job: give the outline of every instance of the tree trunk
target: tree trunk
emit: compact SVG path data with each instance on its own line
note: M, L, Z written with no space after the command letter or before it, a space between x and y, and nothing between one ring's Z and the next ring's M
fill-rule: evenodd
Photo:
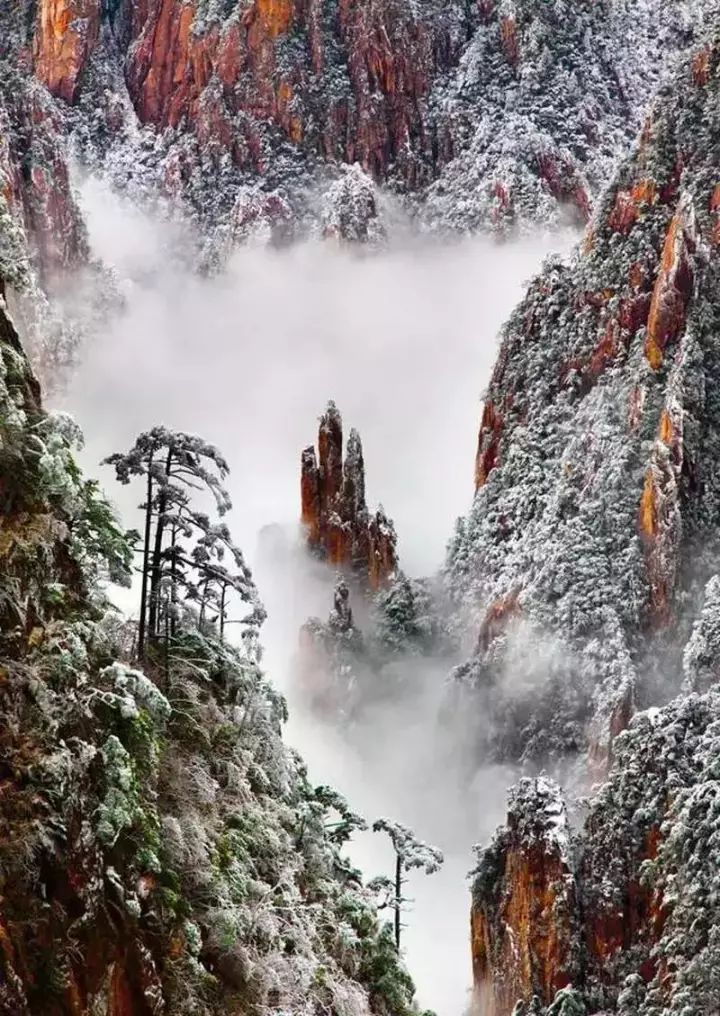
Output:
M145 512L145 530L144 537L141 593L140 614L138 630L138 648L137 655L139 660L143 660L145 649L148 585L148 578L150 547L153 491L152 476L153 453L151 452L148 462L147 495L147 500Z
M162 489L158 499L158 509L151 572L148 636L150 642L159 635L158 626L159 591L161 576L161 561L165 524L164 515L167 508L167 495L165 489ZM172 460L172 448L168 453L166 465L166 476L169 483Z
M171 567L171 595L170 602L171 606L170 629L170 636L174 639L176 635L177 625L176 619L177 603L177 577L178 573L177 568L176 546L177 542L177 527L173 525L171 535L171 546L172 550Z
M220 610L220 636L221 644L224 640L225 618L225 607L226 601L227 585L223 583L222 588Z
M199 614L199 628L201 632L204 623L209 583L211 579L206 578L204 582Z
M169 688L169 677L170 673L169 656L169 644L170 640L169 621L168 616L166 612L165 623L164 652L165 680L165 691L167 692Z
M402 881L402 861L400 855L396 855L396 861L395 884L395 918L394 922L395 930L395 940L396 948L399 954L400 948L401 920L401 903Z

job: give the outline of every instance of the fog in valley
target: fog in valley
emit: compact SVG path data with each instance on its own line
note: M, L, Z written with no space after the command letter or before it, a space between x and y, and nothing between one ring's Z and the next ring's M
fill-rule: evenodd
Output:
M198 433L222 449L232 468L229 485L234 507L227 521L251 564L270 617L263 631L267 675L288 697L291 713L286 739L306 757L313 781L334 784L369 821L383 815L403 822L446 853L446 863L438 875L412 875L404 947L420 1004L444 1016L457 1016L466 1007L470 980L468 872L473 864L472 844L487 838L502 817L505 791L513 773L484 769L466 785L459 777L463 759L436 750L435 722L449 663L412 662L413 698L367 715L351 737L320 722L304 706L292 679L299 627L311 613L325 618L332 603L333 574L303 554L298 528L300 451L316 439L318 417L330 397L363 438L369 506L381 503L397 527L402 568L411 576L430 575L439 568L456 516L466 511L472 498L474 453L482 396L496 355L498 330L548 251L568 248L571 237L556 236L496 245L484 240L408 245L362 256L330 244L308 243L283 251L247 247L237 253L224 276L209 280L192 275L177 255L183 239L167 225L154 222L91 179L81 190L94 254L114 268L126 306L87 347L70 387L54 407L71 411L87 435L82 464L101 480L128 525L137 525L138 487L119 487L100 459L129 447L139 432L158 423ZM352 855L367 877L391 873L392 857L385 837L366 832L352 844Z

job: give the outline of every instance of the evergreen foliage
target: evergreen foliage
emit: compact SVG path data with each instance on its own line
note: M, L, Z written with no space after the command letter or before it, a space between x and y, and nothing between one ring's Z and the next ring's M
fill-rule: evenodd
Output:
M373 894L342 852L350 836L365 823L331 787L311 785L303 761L281 741L287 706L260 670L257 631L264 616L252 579L224 523L212 521L191 503L201 484L223 513L229 505L222 483L228 467L219 452L196 437L155 428L113 461L120 480L145 482L150 535L139 554L147 560L146 622L148 641L162 631L165 643L138 660L139 639L109 612L103 583L129 579L133 548L95 484L85 480L72 455L80 435L68 417L47 417L12 325L0 306L0 633L0 707L5 721L0 737L5 777L0 814L5 833L0 844L1 942L0 1010L17 1014L45 1013L82 988L91 1005L100 1005L110 977L122 978L122 989L149 1012L201 1016L233 1011L272 1011L308 1016L322 1009L344 1016L411 1016L413 985L377 915ZM251 608L242 626L251 636L232 644L226 634L229 589ZM176 593L184 606L169 615Z
M421 692L416 671L418 661L437 661L439 666L448 666L456 644L448 631L447 606L436 583L430 580L412 580L399 571L388 587L377 592L371 600L363 631L355 623L351 602L355 596L364 596L361 587L351 587L343 575L337 577L333 606L326 622L311 617L303 627L303 633L312 649L304 666L310 671L305 682L310 706L330 721L348 724L360 720L366 711L387 701L396 703L406 696L411 700Z
M371 881L369 887L383 896L382 905L391 909L394 913L394 933L396 950L400 951L402 920L402 911L409 901L403 894L403 887L407 880L405 876L407 872L416 869L422 869L426 875L436 873L444 862L444 857L440 850L418 839L410 829L400 823L382 818L373 823L373 832L385 832L390 839L395 853L395 870L393 879L382 876Z

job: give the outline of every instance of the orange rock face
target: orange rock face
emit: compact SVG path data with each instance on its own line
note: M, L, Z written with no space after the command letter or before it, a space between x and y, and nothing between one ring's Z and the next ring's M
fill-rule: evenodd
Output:
M53 94L72 103L77 97L80 76L88 58L98 40L101 14L100 0L40 0L38 7L38 19L35 43L35 74Z
M570 943L569 937L564 939L562 926L554 920L558 889L567 873L561 864L546 856L542 847L529 850L513 850L507 854L504 876L508 886L508 893L498 917L508 928L500 954L493 957L494 945L491 922L481 908L473 908L471 920L474 974L477 994L483 1016L512 1016L517 1000L538 994L546 1003L552 1000L556 992L570 983L566 953Z
M587 845L578 877L581 894L584 898L582 935L587 976L607 985L617 983L618 970L639 975L645 983L651 982L659 967L652 951L660 939L668 916L668 906L661 892L643 877L643 867L657 858L662 844L661 823L663 804L659 818L642 829L633 828L633 837L617 833L617 824L608 836L607 817L599 810L589 818L584 833Z
M574 217L578 225L584 225L589 221L591 214L591 200L584 186L578 177L576 169L570 161L564 158L544 153L537 156L539 175L552 195L574 213Z
M514 16L510 15L500 19L500 29L504 53L509 63L514 67L518 66L520 54L516 20Z
M692 294L694 281L692 259L695 248L694 224L691 211L681 205L673 218L668 231L662 256L661 264L650 307L645 351L647 358L653 369L657 370L663 365L665 348L679 337L685 324L687 310Z
M520 588L514 590L507 596L498 600L489 607L482 622L479 635L479 648L486 651L493 641L502 634L513 619L519 616L520 610L518 601Z
M711 58L712 52L711 47L706 46L694 56L692 66L692 71L694 83L699 87L703 87L707 85L710 79L711 71Z
M351 431L344 459L342 418L332 401L320 420L317 455L314 446L303 450L301 462L301 519L309 548L333 566L356 574L374 590L381 588L395 576L398 564L394 527L381 508L371 516L366 506L364 462L360 438L356 431Z
M587 941L589 954L600 971L607 970L611 960L618 952L630 949L639 939L647 937L652 941L658 939L665 916L661 901L649 887L641 882L639 874L641 865L656 858L660 841L660 832L656 826L645 835L631 864L637 877L632 879L626 887L624 906L620 909L615 905L595 910L588 915ZM645 979L650 980L654 971L645 969Z
M627 974L639 974L645 982L651 981L657 970L652 951L660 939L668 912L662 894L642 877L643 866L657 857L661 842L659 823L650 823L632 839L601 808L591 814L583 831L584 851L574 856L563 801L558 785L544 777L523 780L510 793L507 823L481 855L473 888L471 927L475 1016L514 1016L518 1002L529 1004L535 998L544 1006L550 1004L558 991L570 985L580 989L621 983Z
M212 69L206 42L191 37L190 31L194 17L193 6L179 4L174 0L153 0L145 22L141 29L136 48L128 67L128 83L138 114L143 121L161 125L177 126L182 116L187 114L209 80Z
M289 31L292 25L294 15L292 0L256 0L255 5L251 9L258 18L262 19L269 38L274 38Z
M671 619L673 595L675 589L679 544L681 536L681 521L679 503L679 480L683 465L684 450L683 441L683 418L680 408L671 403L663 409L658 426L657 438L650 462L646 472L639 510L639 528L643 543L650 589L649 620L653 626L663 626Z
M377 180L385 177L391 164L396 164L411 187L420 182L420 162L411 152L417 146L430 152L432 146L421 105L437 71L455 60L457 47L444 28L400 16L387 5L341 1L330 35L320 0L254 0L238 20L205 28L195 25L196 4L172 0L146 0L135 9L126 68L127 86L140 119L160 127L186 125L205 131L202 140L230 153L238 164L263 172L267 167L252 125L242 117L276 125L292 143L306 145L326 157L359 164ZM346 52L350 95L319 94L307 71L323 75L327 44L341 47ZM281 47L289 34L296 31L306 44L293 55ZM207 104L214 105L213 124L221 129L208 130Z
M504 427L503 416L491 401L487 401L485 405L479 435L475 471L475 485L477 489L485 485L492 471L498 464L500 460L500 444Z
M507 827L486 854L473 890L471 933L474 980L474 1011L480 1016L511 1016L519 1000L529 1001L536 995L544 1005L551 1002L557 991L571 983L575 972L576 959L573 953L577 924L575 879L565 848L566 820L564 807L554 786L542 779L522 781L510 805Z
M635 184L631 190L620 190L617 195L616 200L608 221L608 225L613 231L628 234L632 228L642 215L643 208L655 204L658 199L657 187L654 181L650 179L644 179Z

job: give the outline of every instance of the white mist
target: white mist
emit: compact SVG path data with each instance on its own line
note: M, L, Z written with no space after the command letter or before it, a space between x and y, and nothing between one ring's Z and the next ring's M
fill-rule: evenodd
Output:
M470 979L468 871L473 843L486 837L501 817L508 773L481 772L470 791L460 792L452 762L439 768L433 753L432 726L445 672L429 664L418 675L418 700L371 718L359 746L317 724L296 699L291 675L299 625L310 613L328 614L332 577L308 567L296 545L300 450L316 438L317 419L330 397L363 438L370 504L381 502L397 526L402 565L410 575L430 574L439 567L456 516L466 511L472 494L473 462L482 391L494 362L498 330L549 247L569 246L568 236L498 246L482 240L407 248L362 257L329 245L305 244L287 251L241 250L222 279L201 280L185 270L176 256L179 238L90 180L81 189L94 253L116 269L127 305L86 353L61 407L72 411L87 434L85 468L99 476L131 525L140 491L115 486L111 471L98 469L100 458L130 446L138 432L158 423L199 433L222 449L230 463L234 510L228 522L256 570L256 579L270 614L264 637L268 674L290 699L292 714L287 737L307 758L313 779L336 785L369 820L384 814L413 826L418 834L445 850L447 861L440 875L414 877L409 890L415 901L404 937L407 962L418 987L419 1003L443 1016L458 1016L466 1006ZM352 850L368 876L390 870L389 849L381 837L364 834ZM270 523L279 523L288 545L274 554L257 554L259 532Z

